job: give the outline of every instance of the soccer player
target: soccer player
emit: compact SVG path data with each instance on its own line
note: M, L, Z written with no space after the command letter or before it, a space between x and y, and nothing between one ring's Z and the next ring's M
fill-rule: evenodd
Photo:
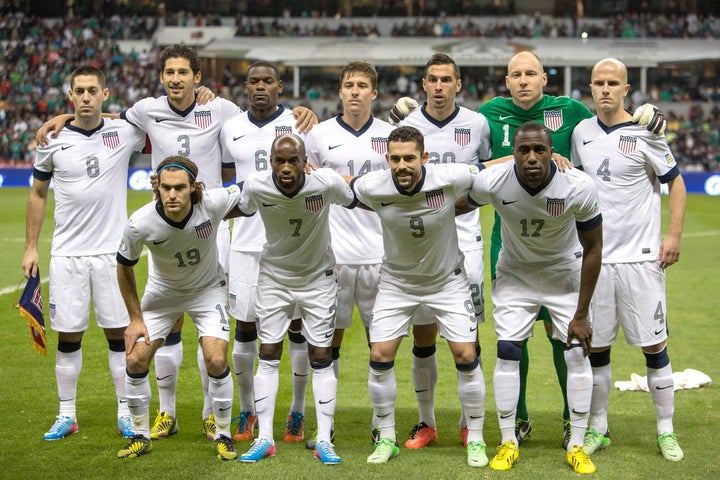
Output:
M264 226L259 216L235 218L234 222L230 256L229 285L230 313L237 319L232 354L232 360L239 391L240 413L236 418L237 424L233 437L237 441L253 439L253 430L257 420L255 413L253 391L253 381L255 362L258 354L255 304L260 255L266 239ZM248 68L245 86L249 110L225 122L220 137L224 165L233 165L237 181L244 181L251 173L268 170L270 146L277 136L287 133L298 133L295 119L291 111L278 104L278 94L282 92L283 85L275 65L264 61L256 61ZM288 330L289 350L293 374L293 397L283 438L287 442L300 442L304 437L305 398L310 372L306 340L301 331L302 325L301 320L295 317Z
M125 361L123 335L129 320L123 304L115 273L114 253L127 217L126 208L128 165L133 152L142 150L145 134L123 121L102 119L102 105L109 95L103 72L92 66L82 66L71 72L68 96L75 108L75 115L63 131L46 146L38 148L33 174L34 179L27 203L25 251L22 264L26 278L37 276L39 260L37 246L45 214L50 183L54 184L55 211L50 267L50 325L58 334L55 370L60 407L56 422L44 435L44 440L57 440L77 432L76 403L77 385L82 363L81 343L84 332L89 326L90 304L94 306L97 324L103 329L109 345L108 361L118 401L117 428L124 437L131 437L134 433L126 399L124 379Z
M307 339L318 430L314 454L323 464L332 465L342 462L331 442L331 432L336 404L337 380L332 369L331 342L334 330L337 287L334 271L335 261L330 242L329 207L334 204L352 208L356 198L340 174L328 169L319 169L308 175L303 172L307 162L304 142L296 134L284 134L273 141L270 154L271 171L252 173L244 183L240 209L244 215L259 212L265 227L267 239L260 258L256 310L260 343L259 365L254 380L255 404L259 427L258 436L249 450L239 457L241 461L253 463L276 453L273 437L273 420L278 387L278 369L282 352L282 341L297 308L301 313L303 334Z
M456 95L461 91L462 85L459 68L451 57L443 53L436 53L427 61L422 83L426 96L426 103L408 115L400 124L416 127L423 134L429 163L460 163L475 165L490 159L490 129L484 115L456 105ZM436 347L437 325L432 317L418 312L413 322L413 379L419 410L419 422L412 430L405 444L406 448L421 448L438 439L434 411L434 396L438 378ZM483 245L478 210L473 211L455 217L460 250L464 256L464 267L470 283L475 314L478 323L484 323L484 274ZM461 435L465 444L467 433L465 415L461 415L460 423Z
M399 127L389 134L387 160L390 170L371 172L353 180L351 184L360 202L375 211L381 219L385 255L370 330L370 367L368 385L379 435L373 454L366 461L374 464L385 463L399 454L395 430L395 406L397 391L394 370L394 360L403 336L408 334L413 315L422 308L437 322L441 336L446 338L452 352L457 372L459 396L468 425L467 463L473 467L485 467L488 462L483 436L485 385L475 346L477 341L477 322L462 252L459 248L455 220L455 200L468 193L479 168L472 165L442 165L426 164L429 154L425 151L423 135L414 127Z
M157 167L156 199L133 213L126 223L117 255L117 279L131 321L125 332L125 347L127 356L126 387L128 402L136 434L126 446L117 453L118 458L133 458L151 452L149 405L151 398L148 370L150 362L172 329L179 315L187 313L195 323L210 382L208 388L215 424L216 455L221 460L233 460L238 457L230 432L233 383L227 360L227 352L230 327L228 318L226 276L219 262L216 240L222 219L234 212L240 198L240 188L236 186L204 190L204 184L198 180L199 171L197 165L186 157L174 156L164 159ZM134 269L145 245L154 256L153 270L149 275L141 303L138 297Z
M522 346L532 334L533 326L540 308L544 307L550 312L553 324L553 337L563 342L567 369L568 401L570 406L571 436L567 449L567 460L576 473L587 474L595 472L595 466L583 450L583 440L587 424L592 388L592 373L588 357L592 332L589 314L590 302L600 269L602 248L602 217L599 210L597 190L588 175L574 169L561 174L552 160L552 138L549 128L537 122L527 122L517 128L513 141L514 161L488 170L477 178L466 200L476 205L491 204L502 219L503 246L500 252L492 288L495 326L497 337L497 361L494 373L494 392L501 435L501 444L489 467L495 470L509 470L519 455L518 440L515 432L517 404L520 384L520 363Z
M347 63L341 73L339 95L342 105L342 113L317 125L308 135L306 142L308 159L318 166L330 168L344 176L360 176L369 172L388 168L385 159L388 133L395 128L384 121L371 117L372 103L377 97L377 71L372 64L362 61ZM351 326L355 305L367 333L372 317L372 309L377 291L383 252L381 228L379 218L374 213L360 209L348 210L339 206L332 206L330 212L330 225L333 251L336 258L335 271L338 283L337 317L332 344L332 356L335 375L339 380L340 362L340 350L345 329ZM315 439L311 437L306 444L307 449L314 449Z
M674 388L671 365L667 349L667 308L665 290L665 269L678 261L686 201L686 188L678 167L665 140L632 123L632 117L624 108L624 100L630 88L625 65L616 59L608 58L600 61L593 67L590 85L598 117L582 121L572 133L572 159L595 180L605 221L602 267L594 298L594 330L590 360L593 370L593 394L590 412L590 428L585 435L584 450L589 454L610 445L607 411L611 379L610 351L617 338L618 328L622 326L628 345L640 347L645 357L648 383L657 418L657 444L664 458L671 461L681 461L684 455L673 430ZM669 232L660 242L661 209L660 183L669 186Z

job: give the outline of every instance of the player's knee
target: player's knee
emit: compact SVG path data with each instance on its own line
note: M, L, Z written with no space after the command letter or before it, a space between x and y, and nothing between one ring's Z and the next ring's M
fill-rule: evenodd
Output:
M221 378L221 374L228 368L226 356L225 356L223 351L216 353L211 353L205 357L205 361L206 367L208 374L212 376L217 378Z
M388 371L394 368L394 360L384 362L371 360L369 364L371 370L380 371Z
M669 365L670 361L669 356L667 352L667 347L664 347L660 352L654 353L643 352L646 360L646 367L653 369L659 369Z
M412 353L415 357L420 358L426 358L431 356L436 353L436 344L432 344L434 345L422 347L413 345L412 349Z
M124 339L113 339L107 338L108 346L110 351L117 352L124 352L125 350L125 346Z
M164 345L167 346L175 345L176 344L181 343L182 339L181 335L181 331L176 331L178 332L173 332L169 333L165 341Z
M499 340L497 343L497 358L510 361L520 361L522 354L522 346L515 342L504 340Z
M220 369L217 373L212 373L208 368L208 376L214 379L220 380L230 375L230 368L226 365L224 369Z
M607 350L592 352L589 355L589 360L592 368L596 368L603 367L609 365L611 361L610 349L605 349Z
M235 341L242 343L252 342L256 341L258 337L257 330L253 329L254 330L240 330L236 328L235 333Z
M471 372L471 371L476 369L479 365L479 360L476 356L475 359L472 361L468 363L456 363L455 365L457 370L461 372Z
M330 367L332 364L332 360L328 359L329 360L317 361L312 361L310 362L310 366L312 370L318 370Z
M77 351L81 349L81 342L79 341L72 342L64 341L59 340L57 348L58 352L65 353L72 353Z

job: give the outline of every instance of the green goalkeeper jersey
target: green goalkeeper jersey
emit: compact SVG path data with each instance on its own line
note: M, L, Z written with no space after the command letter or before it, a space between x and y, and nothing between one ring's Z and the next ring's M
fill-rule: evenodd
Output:
M493 159L504 157L512 154L512 140L517 128L524 123L530 121L535 121L545 125L551 130L554 151L569 159L571 148L571 134L576 125L581 121L594 115L583 103L566 96L557 96L543 95L541 99L531 109L526 110L514 104L512 98L497 97L483 104L478 111L485 116L490 126ZM497 257L502 243L500 218L496 213L491 239L491 274L494 279Z

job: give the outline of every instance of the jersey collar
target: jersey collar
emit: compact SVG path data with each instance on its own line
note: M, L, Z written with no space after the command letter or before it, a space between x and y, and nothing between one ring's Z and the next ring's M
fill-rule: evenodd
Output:
M263 121L257 120L252 114L250 110L248 110L248 117L249 121L259 128L261 128L275 120L281 115L282 115L285 110L284 106L278 105L275 112L269 117Z
M439 128L443 128L453 120L456 118L460 111L460 107L456 104L455 109L445 120L440 121L431 116L426 110L427 102L424 102L421 108L421 112L426 119L427 120L434 125Z
M338 114L336 117L337 123L344 129L353 135L359 138L363 134L369 129L373 122L373 118L371 115L367 121L360 130L355 130L345 122L342 118L342 114Z
M180 222L176 222L167 217L164 212L161 201L157 199L155 206L157 212L164 221L171 226L180 230L183 230L189 221L193 214L194 210L194 205L191 205L191 208L187 216Z

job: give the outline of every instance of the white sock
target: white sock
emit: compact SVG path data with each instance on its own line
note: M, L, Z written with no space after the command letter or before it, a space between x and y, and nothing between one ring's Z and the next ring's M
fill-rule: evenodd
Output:
M59 415L70 417L76 420L76 397L78 380L82 365L82 349L67 353L56 351L56 360L55 371L59 402Z
M125 381L126 355L124 351L119 352L108 350L108 360L109 368L114 384L118 405L118 409L117 414L118 418L129 414L129 409L127 403Z
M149 439L150 420L149 415L149 410L151 395L150 385L147 374L137 379L126 374L125 378L126 386L126 394L130 413L132 418L134 431L136 435L142 435Z
M501 443L512 441L517 445L517 440L515 434L515 423L517 404L519 396L520 386L520 382L519 361L509 360L497 358L493 379L496 404L499 425L501 432Z
M273 440L273 425L275 405L279 383L279 360L267 360L259 359L257 372L254 378L255 409L258 419L259 432L257 437Z
M657 430L658 434L674 432L673 422L674 406L674 380L672 374L672 368L670 363L660 369L646 368L648 385L656 412L657 422Z
M160 412L166 412L169 416L176 417L176 396L177 380L180 367L183 357L183 351L182 342L173 345L160 347L157 351L154 358L155 364L155 370L158 389L159 405Z
M376 420L375 424L380 428L380 438L386 438L396 442L395 421L395 405L397 394L397 386L394 373L394 368L387 370L379 370L370 366L368 384L369 392Z
M332 365L327 367L318 369L313 369L313 376L312 385L315 402L318 432L317 440L331 442L331 433L336 405L337 386L338 381L334 374Z
M203 394L203 403L202 418L207 419L213 412L214 414L212 401L209 394L209 377L206 366L201 344L198 341L198 346L196 358L200 374L200 377Z
M590 412L590 422L589 426L602 434L608 433L608 416L607 412L609 395L612 382L612 372L611 363L600 367L592 367L593 381L593 385L592 398Z
M483 432L484 424L485 398L486 392L484 379L482 371L478 363L477 367L469 371L457 370L458 386L459 395L467 425L468 431L468 442L473 441L479 441L484 443Z
M305 401L307 388L310 378L310 364L308 354L307 342L297 343L289 341L288 348L293 375L293 391L292 402L290 408L290 412L301 412L304 416L305 408Z
M232 359L238 390L240 409L243 412L247 412L254 413L253 381L255 362L258 355L257 341L241 342L235 340L233 346Z
M587 426L592 396L593 382L593 376L589 358L584 356L582 347L576 346L565 350L564 355L567 366L567 390L568 406L570 413L571 437L567 447L568 452L572 450L573 446L583 446Z
M208 375L208 392L211 399L212 411L215 417L216 431L216 439L222 434L229 438L231 437L230 431L233 397L233 389L232 376L229 369L219 378Z
M429 356L421 358L414 355L412 357L412 374L415 392L418 404L419 418L419 422L424 422L430 427L436 428L436 420L434 410L434 403L435 391L438 380L438 372L437 357L435 353Z

